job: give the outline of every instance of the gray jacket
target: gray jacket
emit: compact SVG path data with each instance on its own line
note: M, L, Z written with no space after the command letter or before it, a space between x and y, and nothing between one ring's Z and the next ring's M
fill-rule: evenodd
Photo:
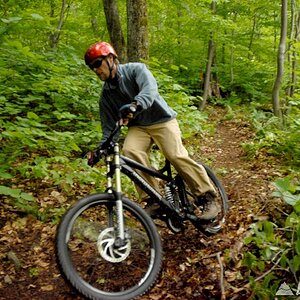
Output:
M99 103L100 111L100 117L103 135L100 144L107 138L114 127L119 117L118 113L121 106L135 101L138 106L138 113L134 119L129 122L128 126L144 126L151 125L168 121L176 117L176 113L173 109L169 107L165 100L159 94L156 80L148 69L144 63L128 63L118 65L117 79L115 83L105 82L102 91Z

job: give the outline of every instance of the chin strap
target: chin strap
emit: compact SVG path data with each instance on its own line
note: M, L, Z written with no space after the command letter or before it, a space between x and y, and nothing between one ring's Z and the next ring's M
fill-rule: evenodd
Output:
M113 60L113 62L111 66L106 58L106 62L109 69L110 73L109 77L107 81L112 81L113 77L112 79L112 72L115 64Z
M109 88L115 88L118 84L119 76L117 72L116 73L114 78L112 78L112 72L114 68L115 64L114 60L111 66L107 60L106 63L107 61L107 65L109 69L110 73L109 77L106 81L108 84Z

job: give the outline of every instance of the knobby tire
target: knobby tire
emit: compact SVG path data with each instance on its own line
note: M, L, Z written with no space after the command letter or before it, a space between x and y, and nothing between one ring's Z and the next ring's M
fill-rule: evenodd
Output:
M115 208L115 198L113 194L106 193L87 196L78 202L66 212L58 228L56 239L56 251L58 263L64 276L78 291L89 299L122 300L133 299L147 292L154 284L160 274L162 262L162 249L160 237L153 222L143 209L133 202L125 198L123 200L124 219L125 229L129 247L115 248L109 243L114 240ZM108 261L99 253L102 245L105 255L112 256L112 261Z
M225 189L221 182L213 171L207 165L203 164L202 165L205 169L210 180L212 185L214 186L216 193L216 202L220 209L220 211L216 219L216 221L219 225L217 226L216 227L214 223L210 224L201 225L200 222L196 221L192 222L196 228L203 232L207 235L212 235L217 233L221 230L222 226L225 222L225 217L228 210L228 197L226 193Z
M200 231L207 235L213 235L217 233L221 230L222 226L225 222L225 217L228 210L228 198L224 188L221 182L217 177L213 171L207 166L203 164L198 162L198 164L203 166L206 171L211 183L214 187L216 192L216 203L220 210L217 217L214 220L205 222L199 219L191 219L191 223ZM179 185L179 191L180 189L179 197L183 202L188 201L188 204L183 204L183 206L189 205L195 208L197 207L194 196L190 189L186 183L180 175L177 175L177 185ZM172 218L167 219L167 225L170 230L174 233L179 233L183 231L184 227L179 218ZM186 199L185 201L182 199Z

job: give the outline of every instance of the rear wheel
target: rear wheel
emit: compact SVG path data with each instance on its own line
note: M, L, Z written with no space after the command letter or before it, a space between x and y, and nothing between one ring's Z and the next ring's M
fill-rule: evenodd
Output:
M65 214L58 228L56 242L58 262L65 277L77 290L89 299L122 300L132 299L145 293L152 287L160 273L162 261L162 249L159 235L151 218L135 203L127 199L123 199L123 210L125 229L125 240L116 239L116 208L114 194L95 194L82 199Z
M205 169L207 173L212 185L213 185L216 192L216 199L215 197L216 204L219 209L219 212L216 218L208 221L204 221L196 217L196 210L202 210L202 207L196 204L194 197L187 185L182 180L184 187L184 193L183 197L186 199L187 203L186 205L188 206L190 211L194 216L191 221L196 228L201 231L208 235L216 234L221 230L222 226L225 222L225 218L228 208L228 198L224 188L221 182L214 173L207 165L201 164Z
M181 233L185 230L183 222L178 216L168 216L166 222L166 223L168 227L172 232L176 234Z

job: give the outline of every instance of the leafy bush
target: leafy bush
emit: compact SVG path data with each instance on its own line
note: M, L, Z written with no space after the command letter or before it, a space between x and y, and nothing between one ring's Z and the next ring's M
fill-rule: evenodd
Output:
M158 83L159 89L162 96L168 103L178 114L178 118L184 139L189 137L196 132L200 132L206 129L207 113L203 112L199 112L195 104L199 103L200 99L197 99L197 97L189 95L186 88L178 83L169 73L179 73L180 68L171 64L169 71L168 69L161 69L160 63L157 59L153 58L149 63L150 68L154 75Z
M80 151L79 146L74 142L73 135L77 132L85 133L79 143L84 144L90 142L89 134L100 128L94 124L98 114L98 106L95 100L96 92L99 88L94 80L84 73L82 61L70 57L67 62L64 56L60 57L54 53L39 55L30 51L29 47L23 47L20 42L15 41L4 44L1 49L1 95L1 127L3 128L2 137L9 152L22 152L17 148L25 150L46 150L55 149L69 151ZM15 56L21 59L14 60Z
M274 183L276 190L273 194L274 197L281 198L287 204L292 205L293 209L286 219L283 228L270 221L264 221L254 224L252 228L253 234L245 239L245 243L250 251L245 253L243 260L243 265L248 269L247 273L256 296L260 299L274 299L280 285L285 282L296 291L299 283L298 280L300 272L300 182L289 178L279 179Z
M285 125L280 124L279 120L272 113L259 110L253 109L250 115L253 125L256 131L256 139L243 145L251 157L255 156L258 151L264 151L271 155L281 157L288 165L296 167L300 167L300 150L299 146L300 134L300 125L299 118L300 112L295 106L295 110L291 110L290 114L285 117Z
M31 213L35 215L38 215L38 209L36 204L34 201L34 197L31 195L22 191L21 189L13 188L12 188L5 186L0 185L0 194L3 195L9 196L15 200L14 202L15 206L23 210Z
M98 82L86 69L81 60L72 55L67 56L54 52L39 54L32 52L28 46L24 46L18 41L9 41L1 45L0 64L0 114L2 150L0 156L2 164L0 170L1 181L2 185L0 193L10 198L12 205L41 219L46 217L39 210L39 204L33 195L24 192L14 184L16 176L19 182L26 179L35 180L49 179L49 184L56 185L65 192L70 193L75 182L94 182L101 174L91 169L79 159L72 159L84 155L90 144L96 144L101 133L98 117L98 105L97 100L100 88Z

